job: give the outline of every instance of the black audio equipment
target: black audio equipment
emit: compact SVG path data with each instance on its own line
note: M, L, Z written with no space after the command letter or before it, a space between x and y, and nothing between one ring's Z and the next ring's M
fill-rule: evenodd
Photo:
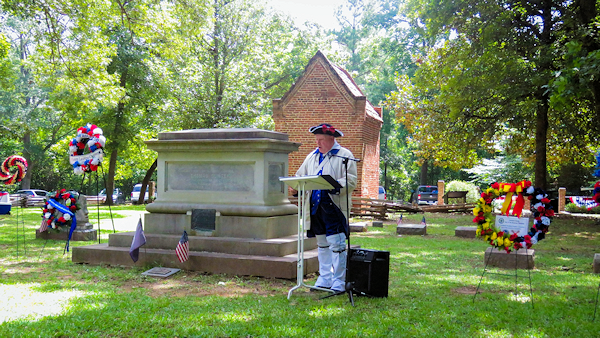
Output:
M346 280L355 294L360 295L374 297L388 297L389 271L389 252L357 248L359 249L349 249L348 271Z

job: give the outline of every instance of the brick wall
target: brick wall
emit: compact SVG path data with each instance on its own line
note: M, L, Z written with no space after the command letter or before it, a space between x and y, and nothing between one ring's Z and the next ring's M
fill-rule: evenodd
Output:
M297 152L289 154L289 174L293 175L299 167L308 153L316 149L315 136L308 131L309 127L322 123L329 123L344 133L344 137L336 138L339 143L350 150L355 157L363 160L357 164L358 184L353 195L377 199L379 182L379 133L382 122L365 113L365 106L369 104L364 96L356 96L332 69L332 64L319 52L310 61L303 74L294 85L282 98L273 101L273 116L276 131L288 134L291 141L298 142L302 144Z

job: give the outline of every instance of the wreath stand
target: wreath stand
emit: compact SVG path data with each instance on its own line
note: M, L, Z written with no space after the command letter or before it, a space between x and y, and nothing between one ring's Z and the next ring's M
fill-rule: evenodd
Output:
M16 224L17 222L16 230L17 228L16 237L16 255L19 260L19 237L22 237L22 242L24 254L28 253L27 252L26 245L26 234L23 216L22 215L22 209L27 203L27 197L23 195L19 195L17 202L16 208ZM19 226L21 226L21 236L19 233Z
M599 282L598 289L596 298L594 314L592 322L593 321L595 321L596 313L598 305L598 299L600 292L600 284Z
M473 304L480 288L480 286L483 278L486 273L495 275L508 276L512 277L512 274L504 273L499 273L489 272L487 269L489 261L492 257L492 253L490 253L487 258L485 264L480 280L473 298ZM515 262L514 269L515 285L515 289L514 294L517 295L518 287L518 278L523 276L518 276L518 255L515 251ZM534 309L534 304L532 287L531 278L531 269L527 269L528 273L527 277L529 281L530 291L530 296L532 307ZM527 255L528 250L525 246L525 252L527 259L528 267L530 262L528 253ZM600 284L599 289L600 291Z
M99 201L96 205L96 209L98 229L98 235L97 233L98 240L98 244L102 243L101 242L101 237L100 216L100 212L99 208L100 204ZM110 203L108 204L110 216L113 228L113 233L116 233L112 211ZM108 197L108 190L106 187L106 178L105 174L101 165L98 166L100 169L101 167L104 184L104 188L106 191ZM95 178L96 184L96 190L99 194L99 186L98 171L94 171L96 172ZM80 192L83 189L85 180L86 172L83 173ZM91 176L88 182L88 187L92 182ZM110 191L112 197L112 190L111 192Z

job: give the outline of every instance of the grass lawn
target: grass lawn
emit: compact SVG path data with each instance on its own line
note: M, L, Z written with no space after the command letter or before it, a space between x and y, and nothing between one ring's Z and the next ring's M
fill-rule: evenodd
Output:
M394 221L386 222L383 228L369 228L368 232L352 233L351 242L364 248L390 251L389 298L354 297L355 307L351 306L346 295L320 300L321 294L302 288L287 299L288 291L296 281L227 275L211 275L185 270L163 280L140 275L152 266L129 268L73 264L69 253L63 255L64 242L34 239L41 213L37 208L23 209L20 219L27 235L18 238L16 215L0 216L0 337L359 337L598 337L600 333L600 309L592 322L600 277L592 273L593 255L600 250L600 224L599 220L557 217L553 221L546 239L535 245L535 269L530 273L533 292L533 306L530 298L528 273L520 269L516 296L514 270L499 270L510 276L485 274L478 297L473 297L484 268L484 252L488 245L479 239L463 239L454 236L455 226L472 224L470 215L425 214L428 227L426 236L396 236ZM143 206L119 206L111 208L114 214L122 210L143 210ZM404 215L404 222L420 223L422 215ZM100 218L109 217L108 208L101 207ZM96 216L95 207L90 206L90 218L93 223ZM87 242L71 242L72 246L95 244ZM317 276L309 275L306 282L312 284ZM103 239L111 231L103 231ZM17 239L19 243L19 254L17 258Z

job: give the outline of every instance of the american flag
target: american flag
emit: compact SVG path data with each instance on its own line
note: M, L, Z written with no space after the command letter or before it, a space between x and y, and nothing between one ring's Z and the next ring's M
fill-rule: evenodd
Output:
M424 215L421 222L422 225L426 225L426 221Z
M48 228L47 219L43 218L39 229L39 233L41 233L47 231Z
M175 250L179 261L183 263L189 259L189 247L188 236L186 231L184 231L182 236Z
M403 215L401 214L397 221L397 223L398 225L403 223Z

